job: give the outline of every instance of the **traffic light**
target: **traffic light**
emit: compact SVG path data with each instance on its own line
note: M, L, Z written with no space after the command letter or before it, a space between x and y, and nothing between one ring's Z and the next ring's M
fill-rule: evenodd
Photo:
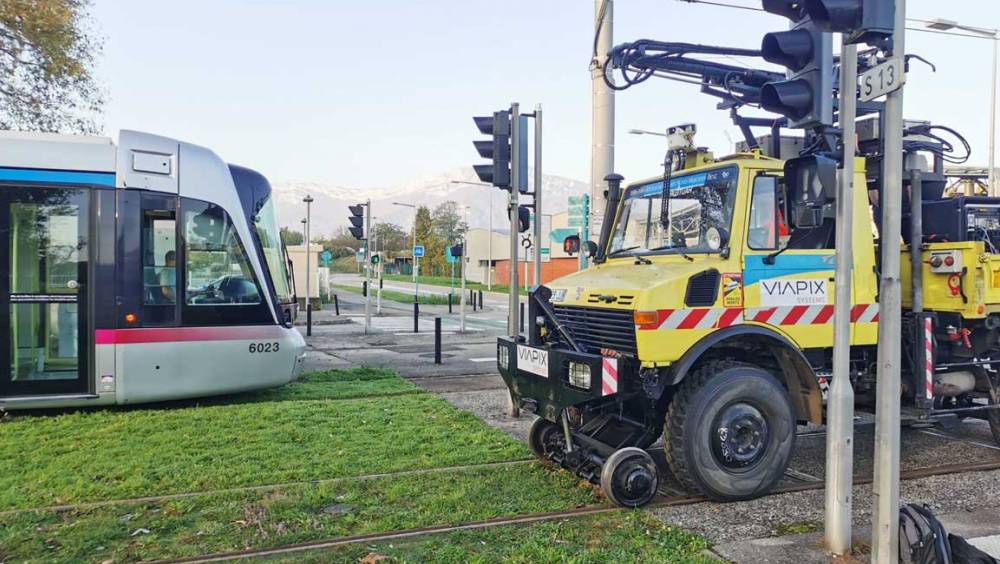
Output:
M379 253L373 253L371 257L371 264L376 266L381 262L381 258Z
M833 115L833 59L831 34L823 31L806 10L801 0L763 0L763 9L768 12L784 16L792 20L792 28L787 31L767 33L762 40L761 53L765 60L783 66L787 69L787 80L771 82L764 85L761 91L761 106L766 110L774 112L789 118L789 127L808 128L824 125L832 125ZM837 0L826 0L831 4Z
M351 227L348 228L350 232L357 240L365 240L364 223L364 205L362 204L348 206L351 213L349 217Z
M530 210L525 206L518 206L518 231L523 233L529 230L530 226L530 216L531 218Z
M464 245L460 244L450 247L450 253L452 257L457 258L462 257L464 252Z
M806 0L805 4L806 12L822 31L843 33L845 43L866 43L880 48L893 36L895 15L895 2L880 0Z
M506 111L499 111L490 116L477 116L473 118L480 132L492 136L491 140L477 140L473 143L481 157L492 160L492 164L480 164L474 165L474 169L480 180L503 189L509 189L511 184L511 145L510 114Z

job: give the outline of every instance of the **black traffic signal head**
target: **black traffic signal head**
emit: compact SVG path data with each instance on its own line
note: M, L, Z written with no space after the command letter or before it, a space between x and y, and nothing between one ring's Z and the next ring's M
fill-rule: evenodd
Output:
M529 230L530 226L530 213L529 209L525 206L518 206L518 232L525 232Z
M492 161L491 164L481 164L474 165L474 170L481 181L506 189L510 187L511 175L510 166L511 162L510 116L507 111L499 111L490 116L477 116L473 118L480 132L492 137L488 140L475 140L474 144L480 156Z
M814 154L787 160L784 166L784 178L787 189L787 195L790 211L790 221L796 228L807 228L818 227L822 222L825 207L834 201L836 191L837 163L835 159L819 154Z
M789 127L811 128L820 125L831 125L833 120L833 62L831 33L823 33L805 13L801 1L775 2L764 1L765 10L790 17L794 20L792 30L769 33L764 36L761 46L762 57L766 60L787 67L788 80L766 83L761 89L761 107L789 118Z
M351 213L349 220L352 225L348 228L353 237L359 240L365 240L364 225L364 205L362 204L348 206Z
M579 235L570 235L565 238L563 242L563 248L564 252L571 256L580 251L581 244L581 240Z
M464 247L461 244L450 247L450 255L455 258L462 257L464 252Z
M880 46L893 36L895 20L895 2L883 0L805 0L805 10L810 17L823 31L844 33L845 43L865 43L876 46Z

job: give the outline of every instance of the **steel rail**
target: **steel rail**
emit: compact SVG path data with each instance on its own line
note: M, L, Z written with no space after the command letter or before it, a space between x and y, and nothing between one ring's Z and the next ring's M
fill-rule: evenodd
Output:
M561 511L527 514L472 521L454 525L444 525L338 537L268 548L223 552L185 558L160 560L155 563L199 563L216 562L247 558L272 556L339 547L351 544L380 542L467 530L486 529L501 526L525 524L616 512L626 509L597 504ZM915 468L900 472L900 480L911 480L954 473L1000 470L1000 461L952 464ZM646 508L686 506L709 501L707 497L699 494L660 496ZM771 491L765 497L787 493L820 490L824 488L826 482L818 480L782 486ZM855 476L853 486L871 484L873 478Z
M409 470L332 478L324 478L280 483L230 487L194 492L187 492L140 497L56 505L28 508L19 508L0 511L0 517L29 513L60 512L95 509L105 507L137 505L227 493L248 492L264 492L300 486L312 486L378 479L443 473L453 471L463 471L514 466L536 462L535 458L518 460Z

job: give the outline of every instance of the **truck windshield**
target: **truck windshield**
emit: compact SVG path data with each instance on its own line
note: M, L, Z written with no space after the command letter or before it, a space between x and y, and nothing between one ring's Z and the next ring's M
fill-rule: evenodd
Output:
M280 303L290 303L293 299L291 289L289 271L287 267L283 245L280 236L280 230L273 194L260 209L255 226L265 259L275 287L275 293Z
M660 221L662 205L662 181L633 186L626 190L617 223L612 233L609 254L678 253L713 252L708 246L705 237L706 231L712 227L729 230L733 211L738 175L738 167L731 166L710 171L672 176L670 183L670 220L668 229L664 229Z

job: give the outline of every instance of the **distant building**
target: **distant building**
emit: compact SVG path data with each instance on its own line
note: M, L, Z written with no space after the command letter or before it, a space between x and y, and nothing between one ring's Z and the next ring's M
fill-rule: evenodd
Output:
M310 274L312 282L310 286L310 297L315 300L319 298L321 294L329 291L328 268L321 268L319 264L319 254L324 250L320 244L311 244L309 248L310 256L309 262ZM292 264L292 274L294 278L296 296L302 301L306 294L306 282L307 278L306 267L306 245L287 246L288 257Z
M579 267L579 256L570 257L563 250L563 242L566 237L578 233L578 228L568 226L568 212L554 214L544 214L542 237L542 283L547 283L555 279L577 271ZM487 229L470 229L467 236L469 264L467 280L486 283L487 267L489 263ZM510 246L509 234L493 232L492 272L493 284L509 284L511 263L509 256ZM517 259L519 278L518 283L523 286L525 282L525 247L520 245ZM532 244L527 253L530 284L534 284L534 254L537 250L535 242L531 240ZM531 237L533 232L519 234L519 242Z

